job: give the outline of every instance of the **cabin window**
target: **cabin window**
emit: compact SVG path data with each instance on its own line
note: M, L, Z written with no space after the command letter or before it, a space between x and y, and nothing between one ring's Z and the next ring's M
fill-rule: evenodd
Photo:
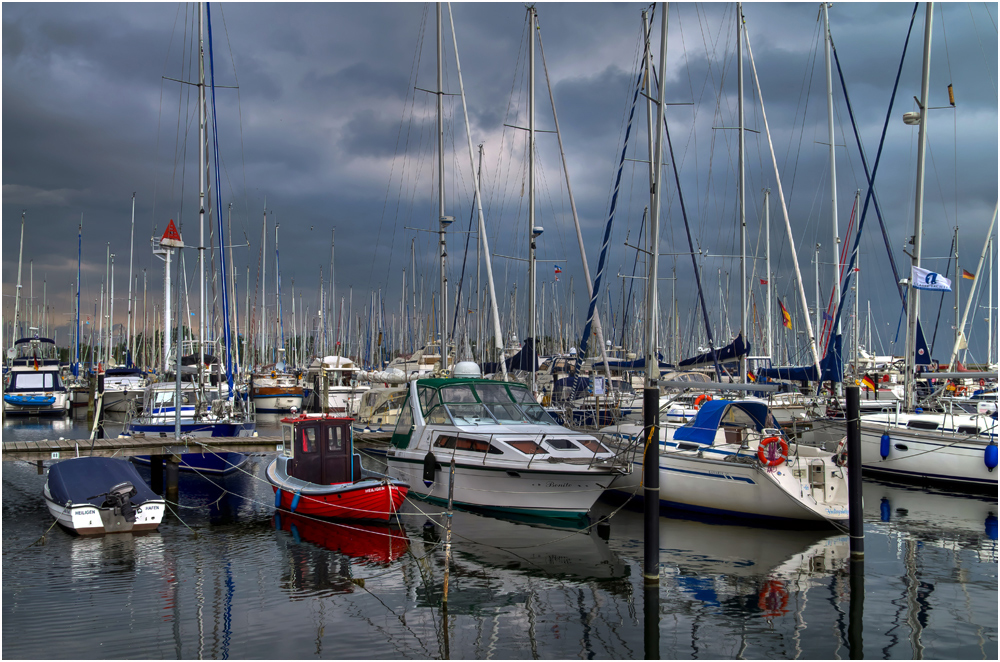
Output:
M519 387L515 387L511 386L510 392L514 400L519 403L537 404L537 402L527 388Z
M581 444L589 450L595 453L609 453L610 451L605 446L595 439L584 439L576 441Z
M936 421L928 421L912 420L907 423L907 427L911 429L928 430L937 430L939 426Z
M979 431L977 427L973 426L959 426L958 431L959 434L963 434L978 435Z
M403 408L397 420L397 425L395 430L395 434L404 434L408 435L413 424L412 413L404 397Z
M294 427L287 425L282 425L282 454L289 458L292 454L292 448L294 441Z
M439 402L436 389L425 387L419 387L419 398L421 405L421 410L424 415L428 414L433 407Z
M574 451L579 450L579 447L569 439L546 439L545 444L556 450L569 450Z
M476 384L476 390L479 395L480 400L485 403L507 403L512 400L505 387L501 384ZM518 389L525 391L527 389Z
M303 453L314 453L317 451L316 432L316 427L307 427L302 429L301 440L302 445L301 447Z
M326 427L326 450L329 452L338 452L342 450L343 446L343 428L338 426L339 427Z
M529 422L544 425L558 425L548 412L544 408L537 404L522 404L521 408Z
M475 404L452 404L447 407L457 425L467 425L494 424L496 421L485 406L476 402Z
M477 403L476 398L471 388L467 383L462 385L448 386L441 389L441 401L447 403Z
M44 377L49 377L48 382L48 387L51 388L51 374L41 373L15 373L16 378L15 389L22 390L38 390L46 387Z
M485 440L475 439L467 437L461 437L450 435L441 435L435 442L435 447L480 453L499 454L503 452L494 447Z
M527 455L542 454L548 453L540 446L534 442L529 440L517 440L511 441L505 440L507 444L519 451Z
M448 425L452 424L446 407L442 405L437 405L426 417L427 424L439 424Z

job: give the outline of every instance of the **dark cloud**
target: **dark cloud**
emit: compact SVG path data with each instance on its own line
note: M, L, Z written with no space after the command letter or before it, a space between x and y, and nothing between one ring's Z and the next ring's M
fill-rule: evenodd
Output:
M251 243L235 250L241 304L249 267L252 290L257 288L263 208L268 207L268 288L273 288L273 221L280 223L282 285L289 297L292 278L305 306L316 311L321 268L328 275L331 229L336 228L338 297L353 291L355 314L380 289L389 315L397 307L403 269L410 270L411 240L427 310L438 279L435 236L405 227L435 228L434 98L423 90L436 87L434 5L411 3L228 3L212 5L215 72L216 90L223 213L232 205L233 244ZM3 12L3 279L5 296L15 290L20 211L26 209L25 260L34 259L35 280L48 279L51 300L65 317L75 276L77 224L83 214L84 300L98 297L109 241L116 255L116 292L126 291L133 190L136 194L134 271L146 270L151 293L160 289L163 269L147 243L173 217L193 244L198 232L197 112L193 87L163 78L193 81L198 72L191 58L195 25L193 5L11 3ZM930 111L924 256L945 255L957 222L963 266L977 258L997 195L996 7L937 4L931 78L932 106L948 106L947 85L952 83L958 107ZM558 3L538 6L544 50L591 267L595 270L633 91L642 4ZM671 4L667 96L668 116L685 208L696 247L717 256L738 252L736 174L736 106L733 4ZM824 66L816 4L747 3L744 10L800 264L811 284L814 243L823 243L821 261L831 259ZM503 124L526 124L526 12L522 5L506 3L453 4L474 145L484 143L484 195L492 250L503 255L524 255L527 231L522 132ZM900 3L838 3L830 8L831 27L868 158L873 162L913 7ZM919 7L878 172L878 194L892 250L899 265L913 222L916 130L899 121L919 92L924 6ZM793 301L792 264L758 97L747 59L745 83L747 134L747 212L750 243L762 270L762 189L771 188L772 258L782 298ZM566 304L572 279L578 318L582 316L584 286L555 136L538 135L540 256L563 261L559 295ZM624 279L633 269L639 224L648 199L645 103L639 102L619 194L606 278L615 314ZM447 212L456 216L455 230L466 229L472 209L465 130L459 98L447 96ZM895 288L873 211L862 244L862 287L880 329L896 324ZM854 192L866 183L840 85L836 79L838 201L842 241L846 242ZM738 325L738 263L730 257L700 257L713 322ZM662 251L688 251L673 171L667 170ZM523 263L497 258L495 266L502 309L516 286L521 320L526 282ZM670 256L661 264L677 272L676 295L693 311L693 277L689 256ZM551 110L538 51L536 116L539 129L552 129ZM445 92L459 92L445 5ZM449 282L458 282L465 235L449 237ZM978 358L984 358L985 327L978 321L971 341ZM540 269L551 295L551 263ZM4 318L10 318L12 297L5 297Z

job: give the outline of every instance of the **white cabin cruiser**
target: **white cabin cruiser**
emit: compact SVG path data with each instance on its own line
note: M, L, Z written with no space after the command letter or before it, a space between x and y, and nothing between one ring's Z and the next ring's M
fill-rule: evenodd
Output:
M386 458L390 475L410 484L412 494L440 502L449 500L450 464L455 464L453 502L462 507L546 517L578 518L584 516L613 480L627 470L608 448L591 435L578 433L556 424L523 384L482 379L475 364L459 363L454 378L417 379L409 382L406 403L397 423Z

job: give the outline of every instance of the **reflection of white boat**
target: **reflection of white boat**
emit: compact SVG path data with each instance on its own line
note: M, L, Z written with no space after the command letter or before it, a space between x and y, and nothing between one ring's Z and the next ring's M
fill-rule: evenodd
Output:
M834 460L829 453L816 448L790 443L764 402L753 400L729 401L716 399L703 403L695 418L682 427L661 427L659 460L661 505L695 511L754 519L811 521L846 526L848 515L846 468ZM642 457L637 453L632 473L617 480L612 489L630 494L641 494ZM642 425L623 425L602 429L603 434L642 446Z
M867 480L863 484L863 491L866 520L878 522L880 528L919 539L923 544L932 544L954 549L971 549L986 553L995 562L997 558L997 526L998 504L996 496L977 496L953 493L938 489Z
M551 521L532 519L519 520L480 515L473 512L454 510L452 516L453 543L456 564L465 562L550 578L603 579L621 578L627 575L626 566L600 537L593 526L567 527L552 526ZM444 516L438 518L435 536L445 539Z

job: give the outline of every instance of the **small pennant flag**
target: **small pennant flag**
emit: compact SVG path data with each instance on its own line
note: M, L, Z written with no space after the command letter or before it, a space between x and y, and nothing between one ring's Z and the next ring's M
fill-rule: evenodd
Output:
M823 311L822 314L822 320L832 322L833 320L834 319L832 315L825 311Z
M562 273L562 272L561 268L557 265L555 265L554 268L555 280L558 281L559 279L558 274Z
M762 285L766 285L768 284L768 280L763 278L760 278L760 284Z
M792 324L791 317L789 313L779 298L778 302L782 316L782 322L783 326L789 329L792 329Z
M965 279L971 279L969 280L975 279L975 274L972 273L964 269L962 271L962 277Z

